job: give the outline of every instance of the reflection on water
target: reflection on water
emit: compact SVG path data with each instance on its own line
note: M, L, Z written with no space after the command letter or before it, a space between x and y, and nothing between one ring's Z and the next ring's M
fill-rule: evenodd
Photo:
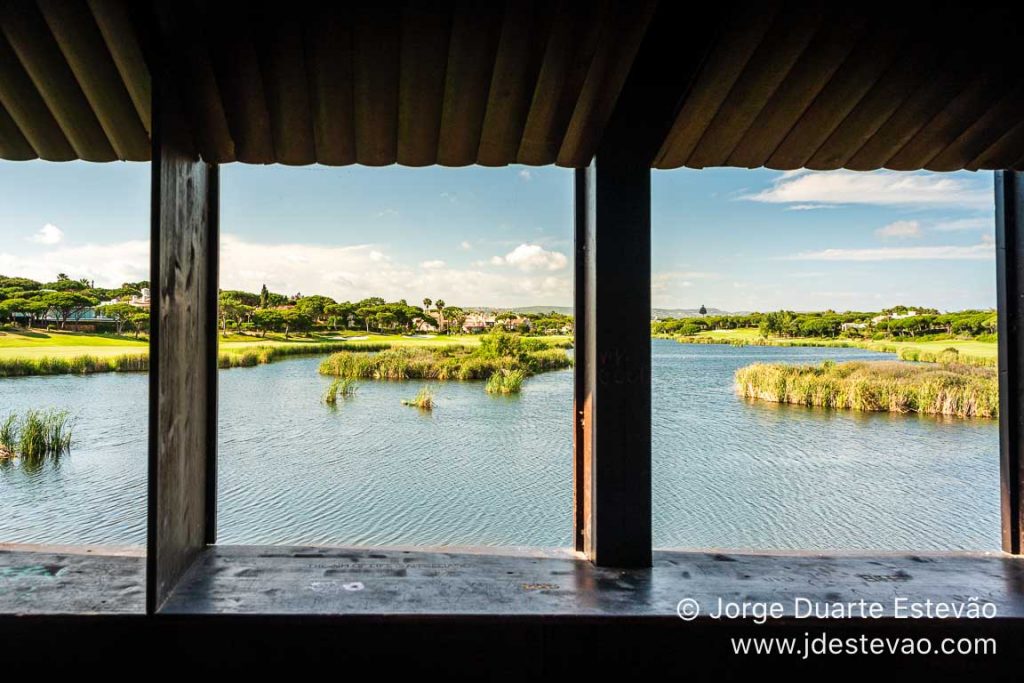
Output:
M520 396L489 396L479 382L433 383L436 408L428 413L402 406L400 401L414 396L423 383L360 382L358 392L331 409L320 402L329 381L315 373L319 359L311 358L220 372L219 543L242 543L570 545L572 508L571 421L572 373L566 370L530 378ZM998 545L998 430L994 421L832 411L739 400L732 392L732 372L755 360L802 362L878 357L866 351L839 349L691 346L653 341L654 535L658 547L949 549L995 549ZM77 418L72 454L31 471L18 467L0 468L0 541L141 544L145 536L147 378L142 375L0 379L0 413L36 407L68 408Z

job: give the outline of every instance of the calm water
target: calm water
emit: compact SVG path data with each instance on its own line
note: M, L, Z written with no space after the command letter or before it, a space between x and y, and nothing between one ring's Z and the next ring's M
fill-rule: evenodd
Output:
M435 544L567 546L571 537L571 370L530 378L519 397L488 397L480 383L443 383L435 386L437 408L429 414L399 404L416 393L421 383L361 382L356 396L330 410L319 402L328 381L315 373L319 360L313 357L253 368L221 371L220 543ZM744 402L732 394L733 370L756 360L803 362L881 357L857 350L678 345L654 340L654 530L656 546L786 549L996 549L998 545L998 438L996 422L830 411ZM147 378L143 375L0 379L0 412L47 406L67 408L77 416L74 451L59 462L30 473L12 465L0 469L0 542L142 544L145 536Z

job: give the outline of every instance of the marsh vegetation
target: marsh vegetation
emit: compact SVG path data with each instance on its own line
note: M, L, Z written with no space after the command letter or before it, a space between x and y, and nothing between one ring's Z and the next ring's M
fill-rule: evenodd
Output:
M432 411L435 403L433 391L429 387L425 386L418 391L416 396L412 399L408 399L402 400L402 404L408 406L418 408L425 411Z
M855 361L836 363L826 361L819 365L793 365L781 363L757 363L738 369L735 374L735 390L742 397L767 401L830 408L944 415L962 417L997 417L999 398L996 371L990 368L954 364L936 365L921 365L895 361Z
M0 460L19 458L27 461L36 460L49 456L59 456L67 452L71 445L73 423L69 413L62 410L28 410L22 414L10 413L0 424Z
M343 351L332 355L322 361L319 370L321 374L354 379L403 380L417 379L448 380L489 380L498 373L513 378L509 386L520 384L529 375L571 367L572 361L564 349L554 348L542 341L499 331L482 336L479 344L474 347L455 345L436 347L398 347L371 354Z

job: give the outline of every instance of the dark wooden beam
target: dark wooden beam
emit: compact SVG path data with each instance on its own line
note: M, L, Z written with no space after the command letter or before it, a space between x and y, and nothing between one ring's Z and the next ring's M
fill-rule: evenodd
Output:
M1000 451L1002 546L1005 553L1022 554L1022 517L1024 513L1024 477L1022 453L1024 449L1024 414L1022 402L1024 359L1024 245L1024 173L1011 171L996 171L995 177L997 289L998 307L998 353L1000 405Z
M576 366L574 377L574 425L573 434L574 468L573 506L574 510L574 549L580 552L586 552L585 535L588 524L587 506L589 473L587 469L590 459L588 455L591 451L588 438L589 430L587 397L586 364L584 354L586 347L587 307L587 222L591 201L588 194L592 187L589 169L575 169L574 221L574 347Z
M576 479L577 539L586 555L598 566L637 567L651 565L651 395L650 348L650 168L602 161L600 154L590 168L576 172L577 217L577 257L584 261L577 265L577 296L583 299L581 320L577 321L577 374L583 381L577 396L578 416Z
M650 565L651 551L650 218L651 168L717 33L705 27L721 25L721 8L705 10L700 21L685 22L684 6L663 4L657 8L590 166L576 171L575 216L576 261L576 374L574 426L575 450L575 546L600 566L644 567ZM678 66L667 78L663 66L670 61ZM677 27L692 26L681 41Z
M216 439L216 318L218 239L218 166L201 161L175 92L161 69L156 81L152 162L151 286L152 290L151 327L148 544L147 549L147 612L157 612L204 546L214 539L214 450Z

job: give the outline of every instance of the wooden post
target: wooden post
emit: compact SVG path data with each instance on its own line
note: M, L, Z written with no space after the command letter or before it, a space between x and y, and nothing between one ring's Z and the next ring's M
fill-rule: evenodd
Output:
M587 297L586 270L588 261L586 245L588 208L590 204L587 194L592 184L588 183L588 169L575 169L574 220L574 347L576 366L574 377L574 424L573 439L574 461L574 549L581 552L586 552L585 533L587 526L587 489L585 485L590 476L587 470L587 416L590 410L586 407L587 391L585 353L586 346L585 337L587 326Z
M650 247L650 169L642 164L602 163L601 153L589 168L576 171L577 258L583 258L576 268L577 300L583 292L576 335L577 376L583 381L576 400L579 407L576 468L577 538L582 537L583 551L599 566L644 567L651 565L651 542Z
M997 296L998 304L998 353L1000 406L1000 453L1002 546L1005 553L1022 554L1022 517L1024 513L1024 479L1022 452L1024 432L1024 415L1022 402L1024 359L1024 330L1021 323L1024 318L1024 210L1024 173L998 170L995 175Z
M203 547L214 540L216 412L216 314L218 242L218 168L199 159L179 105L166 78L156 78L152 156L151 257L151 296L149 506L147 563L147 612L156 612Z

